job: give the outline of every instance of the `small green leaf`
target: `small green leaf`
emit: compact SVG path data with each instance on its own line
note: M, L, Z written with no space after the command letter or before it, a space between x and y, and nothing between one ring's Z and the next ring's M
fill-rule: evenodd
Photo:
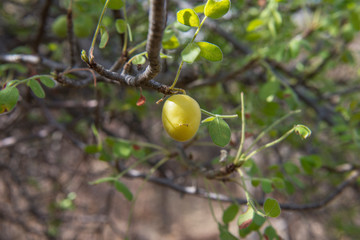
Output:
M45 93L43 89L38 81L32 78L27 82L27 84L31 89L36 96L40 98L44 98L45 97Z
M246 29L247 32L250 32L255 30L264 25L264 21L261 19L255 19L251 21L248 25Z
M289 48L291 57L293 58L297 57L300 51L301 43L302 43L302 39L300 37L296 37L292 39L289 43Z
M213 121L215 118L216 117L209 117L201 121L201 123L204 123Z
M301 172L300 171L300 170L298 166L291 162L287 162L285 163L284 164L284 168L286 172L290 175L296 174Z
M224 147L230 142L231 132L230 128L226 122L222 119L218 117L217 117L212 121L211 121L208 127L210 136L212 140L215 144L219 146Z
M226 14L229 11L230 7L230 0L208 0L205 6L204 12L205 16L215 19L219 18Z
M162 41L162 45L164 49L175 49L179 47L180 45L178 38L174 35L172 35L168 40L164 41Z
M306 139L306 138L310 137L312 132L311 131L307 126L299 124L295 126L295 130L294 130L296 134L302 137L302 139Z
M113 153L115 157L122 158L126 158L130 157L132 151L132 147L129 143L119 142L115 142L113 148Z
M239 210L239 209L238 205L234 204L231 205L224 211L223 216L222 218L224 223L227 224L233 220L236 216Z
M197 27L200 25L200 21L198 16L194 10L189 8L188 9L184 9L177 12L177 21L187 26L193 27Z
M63 38L67 36L67 16L65 15L59 15L52 24L51 28L53 33L57 36Z
M19 96L19 92L17 88L15 87L7 87L7 88L0 90L0 114L5 112L9 112L14 108L17 103Z
M101 27L100 32L101 30L101 38L99 46L99 48L105 48L106 45L109 39L109 35L105 27Z
M132 193L130 191L126 185L118 180L117 179L114 183L115 187L117 190L118 191L122 193L127 200L132 201L133 197Z
M116 180L116 178L112 177L103 177L105 178L96 179L98 180L88 183L92 185L103 183L106 182L112 182Z
M190 30L192 28L189 26L187 26L178 22L179 21L175 21L173 24L174 27L178 30L182 32L186 32Z
M205 42L197 42L197 44L200 48L201 49L200 56L201 56L210 61L220 61L223 59L223 55L221 49L216 45L211 43Z
M38 77L42 83L43 84L48 87L51 88L55 87L56 84L52 77L49 75L39 75Z
M205 5L206 4L200 4L202 5L198 5L193 8L196 13L204 13Z
M146 61L145 57L142 55L138 55L134 56L134 57L132 61L133 64L144 64Z
M269 81L262 85L259 91L259 98L264 101L270 102L273 100L274 96L278 91L280 89L280 85L279 81Z
M270 240L278 240L280 239L276 232L276 230L271 226L269 226L265 229L264 234L267 238L265 239Z
M247 211L239 216L238 220L237 224L238 222L239 229L244 229L248 227L252 222L254 217L254 211L252 207L250 206L249 205Z
M85 152L89 154L94 154L99 152L100 150L101 152L101 148L97 145L87 145L84 149Z
M107 6L109 8L114 10L118 10L122 8L124 5L124 1L122 0L110 0ZM106 0L101 0L102 3L105 4Z
M183 61L191 64L192 63L196 60L199 55L201 51L201 50L197 44L195 43L189 43L181 53L182 59Z
M125 20L121 19L117 19L115 23L115 25L117 32L121 34L125 32L127 27L127 24Z
M308 156L304 156L300 158L300 162L302 167L307 174L313 174L313 170L321 167L322 166L322 162L321 158L317 155L310 155Z
M172 59L173 57L169 55L163 54L165 53L160 53L160 58L165 59Z
M268 179L261 179L261 185L262 189L265 193L269 193L273 191L272 185L272 181Z
M281 212L280 206L277 200L271 198L267 198L264 204L264 209L266 217L267 216L272 217L274 218L279 216Z
M274 177L271 179L274 186L278 189L283 189L285 188L285 184L283 179L278 177Z
M237 239L234 235L229 232L228 227L229 226L221 225L219 222L218 226L220 234L220 240L237 240Z

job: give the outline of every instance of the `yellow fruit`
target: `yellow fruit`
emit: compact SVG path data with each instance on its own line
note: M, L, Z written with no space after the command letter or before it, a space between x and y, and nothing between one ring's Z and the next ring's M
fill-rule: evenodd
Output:
M169 136L178 141L186 141L191 139L196 133L199 127L201 119L201 112L199 104L192 98L187 95L180 94L178 95L174 95L170 97L165 101L162 112L162 119L163 125L165 129Z

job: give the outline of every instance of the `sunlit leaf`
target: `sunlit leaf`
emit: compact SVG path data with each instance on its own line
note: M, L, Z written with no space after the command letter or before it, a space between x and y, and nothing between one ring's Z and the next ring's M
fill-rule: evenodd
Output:
M299 124L295 126L295 130L294 130L296 134L300 136L302 139L306 139L306 138L310 137L312 132L311 131L307 126Z
M205 6L204 12L205 16L215 19L219 18L226 14L229 11L230 7L230 0L208 0Z
M110 1L107 6L109 8L114 10L118 10L122 8L124 5L124 1L122 0L110 0ZM106 1L107 0L101 0L104 5Z
M207 42L199 42L195 43L200 47L201 50L200 55L201 56L210 61L220 61L223 59L223 55L221 50L217 45Z
M261 19L255 19L251 21L248 25L246 29L249 32L253 31L264 25L264 21Z
M177 12L177 18L178 22L187 26L193 27L197 27L200 25L200 21L198 16L194 10L187 8L189 9L184 9Z
M182 59L183 61L191 64L192 63L196 60L199 55L201 51L201 50L197 44L195 43L189 43L181 53Z

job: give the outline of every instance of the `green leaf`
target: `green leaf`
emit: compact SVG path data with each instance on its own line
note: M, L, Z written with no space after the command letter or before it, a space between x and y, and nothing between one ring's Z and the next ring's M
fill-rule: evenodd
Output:
M278 177L274 177L271 179L274 186L278 189L283 189L285 188L285 184L283 179Z
M201 50L197 44L195 43L189 43L181 53L182 59L185 62L190 63L190 64L194 62L199 55L201 51Z
M215 19L219 18L226 14L229 11L230 7L230 0L208 0L205 6L204 12L205 16Z
M269 179L261 179L261 186L263 190L265 193L269 193L273 191L272 185L272 181Z
M106 45L109 39L109 35L105 27L101 27L100 29L101 33L101 39L100 41L99 48L105 48Z
M127 24L125 20L121 19L117 19L115 23L115 25L117 32L121 34L125 32L127 27Z
M258 231L264 223L266 220L266 218L260 215L255 212L254 213L253 219L251 223L248 227L243 229L239 229L239 233L241 237L245 237L248 234L253 231Z
M122 193L127 200L132 201L133 197L132 193L130 191L126 185L118 180L117 179L114 183L115 187L117 190L118 191Z
M212 121L211 121L208 127L210 136L212 140L215 144L219 146L224 147L230 142L231 132L230 128L226 122L222 119L218 117L217 117Z
M201 50L200 55L201 56L210 61L221 61L223 58L223 54L221 50L217 45L207 42L199 42L195 43L200 47Z
M264 209L266 217L267 216L272 217L274 218L279 216L281 212L280 206L277 200L271 198L267 198L264 204Z
M59 15L52 24L51 28L53 33L57 36L63 38L67 36L67 16L65 15Z
M247 32L250 32L255 30L264 25L264 21L261 19L255 19L251 21L248 25L246 29Z
M161 53L160 54L160 58L165 59L172 59L173 57L172 56Z
M237 240L237 238L229 232L228 228L226 227L228 226L221 225L219 222L218 226L220 234L220 240Z
M84 149L85 152L89 154L94 154L99 152L100 150L101 152L101 148L97 145L87 145Z
M290 175L291 175L295 174L300 173L299 167L293 163L291 162L287 162L285 163L284 164L284 168L286 172Z
M112 177L106 177L98 179L95 181L89 183L92 185L98 184L102 183L107 182L112 182L116 180L116 178Z
M322 166L322 162L321 158L317 155L308 155L310 156L305 156L300 158L300 162L302 167L307 174L313 174L313 170L321 167Z
M265 239L270 240L274 240L272 239L278 240L280 239L276 232L276 230L271 226L269 226L265 229L264 234L267 238Z
M31 89L36 96L40 98L44 98L45 97L45 93L43 89L38 81L32 78L27 82L27 84Z
M205 5L206 4L200 4L202 5L198 5L193 8L196 13L204 13Z
M168 40L164 41L162 41L162 45L164 49L175 49L179 47L180 45L178 38L174 35L172 35Z
M301 43L302 43L302 39L298 37L296 37L292 39L289 44L289 48L291 57L293 58L297 57L300 51Z
M252 222L254 217L254 211L252 207L250 206L248 206L248 208L246 212L240 215L237 222L240 229L244 229L248 227Z
M48 87L51 88L55 87L56 84L52 77L49 75L38 75L37 78L39 78L42 83L43 84Z
M114 10L118 10L122 8L124 5L124 1L122 0L110 0L107 6L109 8ZM101 0L102 3L105 4L106 0Z
M17 103L19 96L19 92L17 88L15 87L7 87L7 88L0 90L0 114L5 112L9 112L14 108Z
M280 88L280 83L277 81L269 81L262 85L259 91L259 98L264 101L271 102L276 94Z
M238 205L234 204L231 205L224 211L222 219L225 224L227 224L231 222L233 220L234 220L239 210L239 209Z
M201 123L204 123L213 121L216 117L209 117L201 121Z
M307 126L299 124L295 126L295 130L294 130L296 134L300 136L302 139L306 139L306 138L310 137L312 132L311 131Z
M200 21L198 16L194 10L189 8L188 9L184 9L177 12L177 21L187 26L193 27L197 27L200 25Z
M129 143L119 142L115 142L113 148L113 153L115 157L122 158L126 158L130 157L132 151L132 147Z
M85 38L91 35L94 29L95 25L93 19L88 15L81 15L77 17L74 20L73 26L75 35L80 38Z
M182 32L186 32L190 30L192 28L189 26L187 26L178 22L179 21L175 21L173 24L174 27L178 30Z
M145 57L142 55L138 55L134 56L134 57L132 61L133 64L144 64L146 61Z

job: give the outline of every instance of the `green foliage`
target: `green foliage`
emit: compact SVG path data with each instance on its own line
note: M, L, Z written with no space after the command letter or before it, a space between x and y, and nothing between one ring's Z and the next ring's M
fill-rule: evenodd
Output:
M199 55L201 51L200 47L195 43L191 43L187 45L185 49L181 52L181 56L183 61L191 64L192 63L196 60Z
M230 205L223 213L223 215L222 219L225 224L227 224L234 220L236 216L238 213L239 209L238 205L234 204Z
M0 91L0 113L9 112L14 108L18 100L19 96L19 92L17 88L15 87L9 86L11 87L7 87L1 90Z
M204 12L205 16L216 19L221 17L227 13L229 11L230 7L230 0L208 0L205 6Z
M211 138L214 143L219 146L224 147L229 143L231 135L231 131L229 126L222 118L218 117L217 117L211 121L208 126L208 130Z
M199 17L193 9L184 9L177 12L177 20L178 22L187 26L194 27L199 27L200 23Z
M264 209L266 217L267 216L272 217L274 218L279 216L281 212L281 210L278 202L277 201L277 200L271 198L267 198L264 204Z
M201 53L200 51L200 56L210 61L220 61L223 59L223 55L221 49L216 45L211 43L205 42L196 42L196 44L200 47Z

